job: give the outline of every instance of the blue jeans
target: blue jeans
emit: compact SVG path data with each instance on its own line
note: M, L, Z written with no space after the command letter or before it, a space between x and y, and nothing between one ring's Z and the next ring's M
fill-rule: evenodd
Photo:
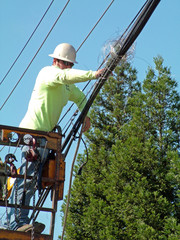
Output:
M12 208L8 208L7 211L7 220L4 222L2 227L12 230L15 230L20 227L31 222L28 216L30 210L26 209L22 209L16 208L18 209ZM17 201L17 204L21 204L22 202L24 183L24 179L18 178L16 178L9 199L9 204L15 204L15 197ZM32 179L26 179L26 184L25 189L26 187L25 201L25 205L29 206L31 198L35 192L36 181L32 181ZM28 146L24 146L22 149L22 164L20 168L20 175L25 175L26 163L25 155L29 148ZM36 167L37 161L32 161L34 162L28 162L27 172L27 176L34 176L34 172ZM45 161L47 157L48 151L48 149L44 150L44 148L38 148L39 152L42 158L43 155L43 160L40 161Z

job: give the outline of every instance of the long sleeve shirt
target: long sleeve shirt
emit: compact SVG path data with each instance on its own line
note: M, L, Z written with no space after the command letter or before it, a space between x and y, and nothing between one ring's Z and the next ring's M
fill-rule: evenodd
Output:
M63 108L67 103L69 101L73 101L78 107L81 112L86 103L86 99L84 93L78 88L73 83L84 82L90 80L95 79L95 71L87 71L72 69L61 69L55 66L47 66L40 71L37 77L34 89L32 93L27 112L24 117L19 126L19 127L37 130L50 131L54 128L58 121Z

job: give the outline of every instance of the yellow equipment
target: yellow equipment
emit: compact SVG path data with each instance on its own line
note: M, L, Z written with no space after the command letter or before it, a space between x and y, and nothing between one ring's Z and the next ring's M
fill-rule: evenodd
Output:
M43 193L37 201L33 206L20 205L16 204L8 204L8 198L12 189L12 187L16 178L22 178L26 177L31 180L32 176L21 175L19 169L17 171L12 177L7 177L11 175L10 174L9 168L7 172L7 167L5 163L0 162L0 206L5 207L10 207L23 208L28 209L33 211L32 216L36 215L36 218L40 211L50 212L51 216L50 227L49 235L39 234L34 234L34 240L38 239L41 240L53 240L54 231L55 223L55 213L56 215L58 201L63 199L63 195L65 176L65 165L64 158L61 151L61 144L62 136L60 132L49 132L39 131L8 126L0 125L0 145L15 147L21 147L27 145L33 148L33 144L26 140L30 138L35 139L36 147L43 147L38 145L42 139L45 139L45 143L44 148L54 152L54 157L46 162L43 169L42 176L42 181ZM0 230L0 240L5 239L9 239L14 240L21 239L25 240L27 239L31 239L31 234L27 233L5 230ZM51 208L43 206L47 197L50 191L51 195L52 206ZM5 197L6 201L4 201L3 192L1 190L4 185L7 187L8 193ZM11 137L16 135L16 139L14 138Z

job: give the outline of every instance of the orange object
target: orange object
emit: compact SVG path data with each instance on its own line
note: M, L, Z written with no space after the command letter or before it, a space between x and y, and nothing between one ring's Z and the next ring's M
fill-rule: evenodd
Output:
M43 168L42 177L46 178L50 180L55 180L55 159L49 159L45 164ZM53 183L47 180L48 181L44 180L42 182L42 187L45 188L47 186L51 186Z

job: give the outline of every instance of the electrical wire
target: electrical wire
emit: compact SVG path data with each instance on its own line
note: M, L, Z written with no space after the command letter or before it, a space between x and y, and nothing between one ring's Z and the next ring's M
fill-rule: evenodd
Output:
M129 31L123 39L123 40L119 42L119 40L116 42L120 43L117 45L116 54L112 57L111 61L107 62L106 66L102 75L99 79L99 80L86 104L78 118L73 126L73 127L64 141L61 148L62 152L66 148L64 155L65 156L66 156L69 150L74 138L75 137L78 130L90 108L95 98L99 92L105 82L117 65L122 58L127 52L130 47L136 39L144 27L151 16L153 12L157 6L159 4L160 0L148 0L146 6L145 4L141 12L134 23Z
M142 10L147 3L149 1L147 0L146 1L136 15L125 30L120 39L122 39L129 30L132 25L139 15ZM82 46L90 35L97 25L102 18L110 7L112 5L113 1L112 1L102 15L98 20L87 36L83 42L81 44L77 50L78 51ZM74 104L73 102L66 112L59 121L58 124L59 125L67 114L71 109L74 105ZM101 68L108 58L110 56L111 52L109 52L106 56L103 61L98 68L99 69ZM88 81L86 85L85 86L82 91L84 91L87 87L91 81ZM74 114L73 114L71 118L73 118L73 117L77 110L76 110ZM66 130L66 133L67 131L70 126L69 124L69 126ZM96 84L95 82L93 86ZM68 120L71 121L71 120L72 119ZM67 127L67 124L66 125Z
M111 2L100 17L93 27L82 42L78 48L77 47L76 53L77 53L87 40L94 30L99 23L102 19L111 6L114 1L114 0L111 1ZM66 112L61 118L58 123L58 126L64 118L71 109L73 107L74 103L73 102ZM84 91L87 87L89 85L90 81L89 80L85 86L82 91Z
M67 220L69 205L70 201L71 189L72 183L73 171L76 158L80 144L81 139L82 135L82 133L83 125L80 132L80 134L79 139L77 145L73 160L72 162L70 175L69 186L67 198L66 210L65 211L64 221L62 233L61 240L63 240L64 235L65 231L66 224Z
M82 110L81 114L76 122L73 127L73 128L63 144L61 150L63 151L70 139L70 142L64 155L65 156L66 156L72 142L78 130L80 125L83 121L84 117L89 109L93 101L101 88L107 79L109 75L119 62L140 33L145 25L149 19L151 15L157 6L159 4L160 0L155 1L157 2L150 2L142 11L134 24L124 40L122 46L117 51L116 56L112 58L112 62L111 60L107 65L103 74L100 78L98 83L97 84L96 88L91 95L90 98L87 103L85 108ZM71 185L70 183L65 213L65 217L63 229L63 234L61 238L61 240L63 240L64 233L67 220L68 209L70 201L70 197ZM72 180L72 175L71 178Z
M89 37L98 24L106 13L114 1L114 0L111 1L111 2L103 13L94 26L83 41L79 47L76 52L80 51L79 50L85 42Z
M52 30L62 14L66 7L70 1L71 0L68 0L60 15L59 16L51 29L47 35L45 39L36 53L32 59L22 75L10 93L0 108L0 112L4 106L16 88L27 71L32 63L39 52L41 48L45 42ZM22 53L32 37L43 19L53 2L55 0L53 0L46 11L39 23L33 32L25 45L18 56L15 60L14 62L8 71L3 79L0 83L0 86L2 83L5 79L11 70L12 68L15 64ZM83 41L78 48L76 52L78 52L85 42L89 37L96 27L101 20L104 16L114 1L114 0L111 1L111 2L103 13L94 26ZM88 86L89 82L88 82L83 90ZM65 116L64 115L58 124L60 123ZM73 105L72 103L72 105L68 110L69 112Z
M19 79L10 93L0 108L0 112L4 106L14 91L20 82L27 71L37 55L47 39L55 26L62 14L65 10L70 1L71 0L68 0L65 5L63 9L59 15L55 22L46 36L44 40L39 48L32 59Z
M86 143L82 137L81 138L81 139L84 145L86 152L87 160L83 163L82 164L79 169L77 175L81 175L83 167L88 163L89 158L88 153L88 149Z
M14 61L5 75L1 81L0 84L1 85L4 81L8 75L11 70L14 66L17 61L27 46L33 36L40 25L42 21L46 15L54 1L55 0L52 0L45 12L37 25L27 41L22 49L19 54Z
M139 15L142 11L149 0L146 0L146 1L136 15L125 30L124 32L118 40L114 46L115 48L116 46L120 40L122 40L125 35L129 32L131 27ZM108 54L107 54L102 62L98 68L99 70L107 60L111 53L111 52L110 50Z
M125 30L124 32L120 38L116 43L114 47L115 47L118 42L126 35L137 18L144 8L148 1L149 0L146 0L146 1L136 15ZM98 20L87 36L81 44L77 50L78 52L79 50L85 42L95 28L107 11L110 7L112 5L113 1L111 1L111 2L104 12ZM65 113L61 118L58 123L58 125L61 123L64 118L74 105L74 103L71 104L71 105ZM111 53L110 50L108 54L107 54L102 62L98 68L99 70L107 60ZM89 80L85 86L82 91L84 91L87 87L91 81L90 82ZM66 129L65 134L69 128L71 124L66 123L65 127L64 128L68 125L68 127ZM72 118L74 118L75 114L78 115L76 114L77 110L76 110L72 116L69 121L71 121ZM96 81L93 86L96 85Z

